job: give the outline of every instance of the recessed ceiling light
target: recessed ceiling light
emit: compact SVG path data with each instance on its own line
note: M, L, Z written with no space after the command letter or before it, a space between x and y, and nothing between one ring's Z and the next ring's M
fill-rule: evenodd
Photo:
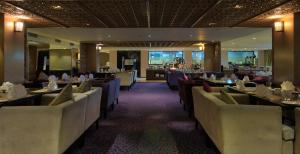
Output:
M238 4L233 7L236 9L240 9L244 7L242 5L238 5Z
M213 26L217 24L217 23L212 22L212 23L207 24L210 26Z
M88 23L86 23L86 26L90 26L90 24Z
M111 35L109 34L106 36L109 38L111 38Z
M251 38L254 40L256 40L256 37Z
M62 6L58 5L54 5L53 7L52 5L52 8L58 10L62 9Z
M152 37L151 34L148 34L148 38L151 38Z

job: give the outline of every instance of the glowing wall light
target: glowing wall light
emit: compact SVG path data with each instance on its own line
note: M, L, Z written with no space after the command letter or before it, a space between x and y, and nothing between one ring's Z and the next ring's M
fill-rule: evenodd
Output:
M17 32L22 32L24 29L24 23L22 22L17 22L19 21L15 22L14 23L14 31Z
M284 30L284 22L282 21L277 21L279 22L275 22L274 25L274 30L277 32L283 32Z

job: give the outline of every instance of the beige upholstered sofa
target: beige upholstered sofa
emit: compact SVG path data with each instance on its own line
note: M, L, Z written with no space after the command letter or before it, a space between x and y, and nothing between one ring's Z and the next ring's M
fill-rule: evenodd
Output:
M89 126L99 118L100 112L101 88L97 88L85 93L74 94L74 101L67 101L61 104L54 106L13 106L0 108L0 154L6 154L61 154L73 143L80 137ZM50 98L55 96L55 94L50 94L45 96L45 101Z
M85 118L85 130L89 128L92 124L96 122L97 128L98 126L98 121L100 117L100 106L101 102L102 90L101 88L93 88L93 89L84 93L83 94L87 95L88 99L86 107Z
M193 87L194 111L195 118L201 125L205 131L221 153L226 154L292 154L293 152L293 129L287 126L282 126L282 112L280 107L274 106L250 105L244 105L249 103L248 95L238 94L231 94L238 102L242 102L242 104L227 104L219 98L220 94L215 92L213 93L209 93L203 90L203 87Z
M125 87L126 87L130 88L132 85L134 81L133 82L134 78L134 72L130 72L132 71L128 72L120 72L116 73L116 77L119 78L120 78L121 81L120 86Z

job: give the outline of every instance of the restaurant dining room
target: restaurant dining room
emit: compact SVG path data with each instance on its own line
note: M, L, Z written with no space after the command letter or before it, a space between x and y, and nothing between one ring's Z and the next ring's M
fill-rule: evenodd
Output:
M300 154L300 16L300 0L294 0L72 0L0 0L0 154L195 154Z

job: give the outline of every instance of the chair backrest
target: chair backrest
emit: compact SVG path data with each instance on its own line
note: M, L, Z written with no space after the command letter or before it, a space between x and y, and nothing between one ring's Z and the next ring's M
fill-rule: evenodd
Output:
M115 81L115 89L116 87L115 94L115 99L119 99L118 98L120 94L120 82L121 82L119 78L116 78Z

